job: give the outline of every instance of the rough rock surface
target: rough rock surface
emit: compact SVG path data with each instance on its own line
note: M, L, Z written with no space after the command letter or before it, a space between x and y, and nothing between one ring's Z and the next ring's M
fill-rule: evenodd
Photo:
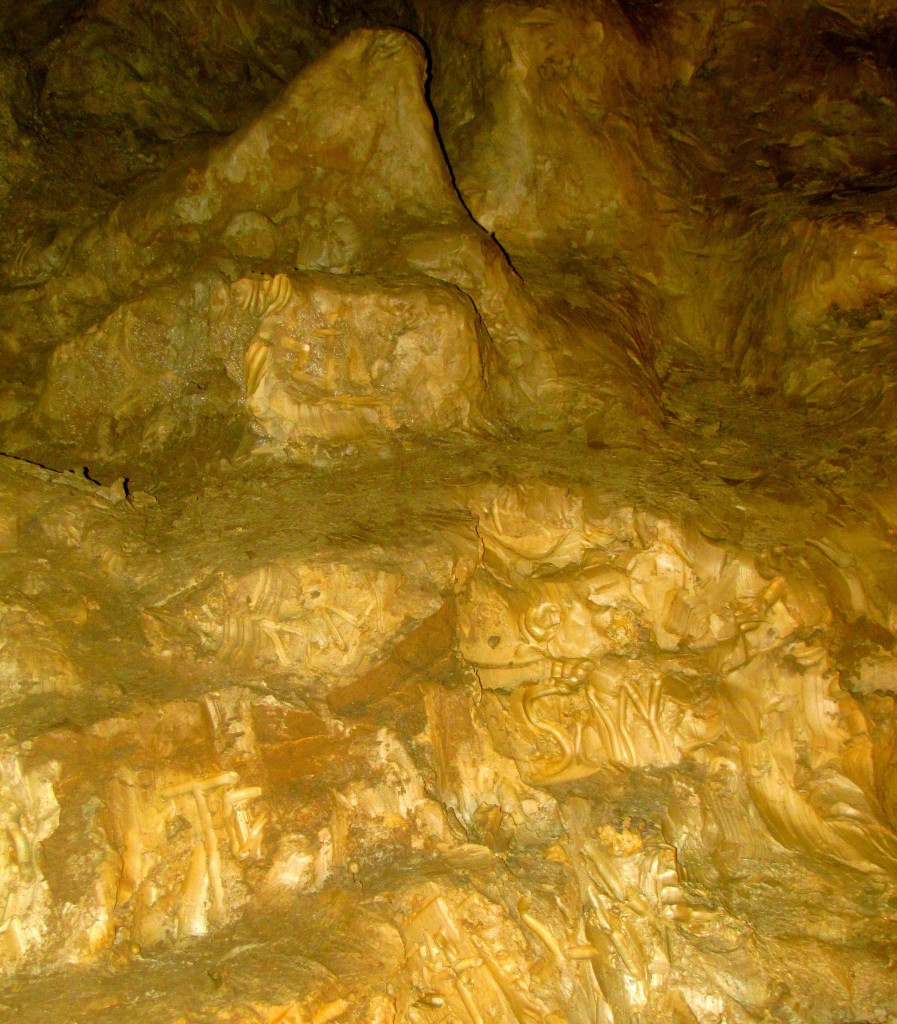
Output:
M594 0L324 0L292 4L230 0L31 0L0 12L0 1020L208 1024L704 1024L897 1022L897 495L895 137L897 6L892 0Z

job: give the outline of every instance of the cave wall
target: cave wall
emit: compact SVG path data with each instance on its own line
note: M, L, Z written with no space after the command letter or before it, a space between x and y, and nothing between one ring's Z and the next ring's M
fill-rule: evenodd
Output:
M0 1008L14 1020L422 1024L603 1024L893 1021L897 854L894 309L897 240L892 213L897 5L890 2L711 3L707 0L422 0L373 3L34 2L0 9L0 779Z

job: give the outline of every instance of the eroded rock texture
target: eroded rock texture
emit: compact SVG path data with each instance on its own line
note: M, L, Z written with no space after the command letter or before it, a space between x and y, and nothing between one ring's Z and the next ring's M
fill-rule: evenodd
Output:
M783 0L778 4L701 0L425 0L353 2L36 0L0 10L0 973L0 1018L7 1021L188 1024L832 1024L897 1022L897 496L895 136L897 7L888 0Z

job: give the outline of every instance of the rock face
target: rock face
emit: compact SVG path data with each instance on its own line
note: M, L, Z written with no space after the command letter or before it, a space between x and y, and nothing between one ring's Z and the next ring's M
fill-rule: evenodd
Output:
M3 1020L247 1024L719 1024L897 1022L897 644L895 308L893 3L515 0L303 4L38 0L0 15L0 434L0 1016Z
M485 368L492 344L473 304L461 293L438 282L320 274L291 279L283 276L238 279L220 300L227 305L215 330L229 343L224 359L232 377L242 384L247 408L263 434L287 445L311 441L355 440L402 428L430 434L473 428L486 399ZM254 330L248 341L233 347L246 321Z

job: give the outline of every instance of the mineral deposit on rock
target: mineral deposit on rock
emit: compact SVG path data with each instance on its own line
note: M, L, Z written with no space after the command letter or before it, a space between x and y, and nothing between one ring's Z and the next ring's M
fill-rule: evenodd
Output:
M25 0L0 11L0 1022L46 1024L897 1024L897 294L895 2L837 0L379 0L256 0Z

